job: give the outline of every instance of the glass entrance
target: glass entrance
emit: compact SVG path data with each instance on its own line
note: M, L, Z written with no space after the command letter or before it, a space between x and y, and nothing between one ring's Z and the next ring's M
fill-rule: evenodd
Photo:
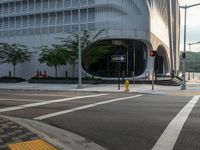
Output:
M140 42L141 41L125 40L120 40L120 44L114 45L114 44L116 43L111 40L109 41L112 45L113 44L115 48L110 50L109 49L109 53L105 55L105 56L98 60L98 62L93 64L89 66L86 72L87 72L92 75L101 77L116 78L118 77L118 73L120 70L120 76L123 77L130 77L137 76L143 73L146 67L147 61L147 49L144 43ZM126 61L120 63L111 61L111 57L114 55L122 55L126 57ZM83 67L84 69L84 64Z

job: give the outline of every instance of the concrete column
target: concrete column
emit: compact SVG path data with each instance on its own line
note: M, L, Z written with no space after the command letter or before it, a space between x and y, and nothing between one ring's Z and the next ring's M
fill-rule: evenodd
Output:
M168 19L169 33L169 38L170 52L170 59L171 67L171 71L174 70L174 53L173 46L173 42L172 27L173 29L172 23L173 19L172 21L172 4L171 0L166 1L168 2Z

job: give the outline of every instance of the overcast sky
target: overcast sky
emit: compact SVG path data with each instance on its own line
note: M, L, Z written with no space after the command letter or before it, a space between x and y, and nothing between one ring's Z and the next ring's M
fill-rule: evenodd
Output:
M200 6L196 6L188 9L187 20L187 43L191 42L195 42L200 41ZM181 10L181 16L182 14L181 23L181 50L183 50L183 34L184 12L185 11ZM180 1L180 5L185 5L185 4L189 5L193 4L200 3L200 0L178 0ZM192 47L192 51L196 51L200 52L200 44L196 45L193 45ZM187 45L187 50L189 50L189 48Z

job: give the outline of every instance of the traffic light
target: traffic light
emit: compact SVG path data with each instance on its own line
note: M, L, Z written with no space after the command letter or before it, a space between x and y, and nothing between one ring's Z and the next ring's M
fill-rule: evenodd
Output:
M156 51L152 50L150 52L150 56L153 57L157 56L156 55Z

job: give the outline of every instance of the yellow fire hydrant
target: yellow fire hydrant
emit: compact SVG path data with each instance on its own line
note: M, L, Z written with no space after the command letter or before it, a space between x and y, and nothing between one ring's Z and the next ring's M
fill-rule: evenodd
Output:
M125 82L125 92L129 92L129 81L127 79Z

